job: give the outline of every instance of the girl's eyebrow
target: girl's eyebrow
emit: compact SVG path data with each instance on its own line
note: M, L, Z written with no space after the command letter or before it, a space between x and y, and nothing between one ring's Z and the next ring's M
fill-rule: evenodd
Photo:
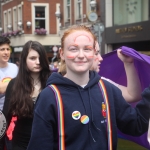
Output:
M72 46L78 47L78 45L76 44L70 44L68 47L68 48Z
M93 48L93 47L88 45L84 46L90 48L94 49Z
M78 47L78 45L76 44L70 44L68 47L68 48L72 46ZM93 49L93 47L89 45L85 45L84 47L91 48Z
M71 44L68 46L79 46L76 44Z

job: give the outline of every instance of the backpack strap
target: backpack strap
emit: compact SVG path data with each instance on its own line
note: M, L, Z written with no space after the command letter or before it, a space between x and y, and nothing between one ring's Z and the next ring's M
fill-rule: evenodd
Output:
M59 139L59 150L65 150L65 137L64 122L64 111L62 99L61 95L57 87L58 86L51 84L53 85L49 85L49 86L53 91L55 95L57 107L58 119L58 125Z
M101 80L103 79L100 79L98 84L100 89L101 90L105 105L106 105L106 111L107 113L106 114L107 118L106 116L107 120L107 125L108 139L108 150L112 150L112 129L111 120L110 111L110 107L108 97L106 88L103 81Z

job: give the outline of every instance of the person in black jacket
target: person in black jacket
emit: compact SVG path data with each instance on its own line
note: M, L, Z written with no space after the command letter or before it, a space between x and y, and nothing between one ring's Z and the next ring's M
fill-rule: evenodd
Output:
M5 136L7 141L12 141L12 150L26 150L27 148L28 143L30 139L31 131L33 116L33 111L34 105L40 92L46 85L46 81L50 74L49 66L47 57L46 52L44 48L39 42L35 41L29 41L24 45L20 60L19 70L18 74L16 78L11 80L7 88L6 93L6 97L4 105L3 112L6 117L8 125L8 128ZM14 125L15 125L14 129L10 129Z
M47 87L41 91L36 104L32 128L32 132L29 144L27 150L99 150L97 149L106 150L116 150L117 146L117 126L123 133L135 136L139 136L148 130L148 122L150 115L150 86L144 91L142 101L139 102L135 108L132 108L124 99L120 90L108 81L104 80L94 71L89 71L93 63L95 52L95 47L96 37L87 27L80 25L78 26L74 26L65 31L61 41L61 49L60 51L61 59L65 61L66 65L66 73L65 77L58 73L53 73L47 81Z

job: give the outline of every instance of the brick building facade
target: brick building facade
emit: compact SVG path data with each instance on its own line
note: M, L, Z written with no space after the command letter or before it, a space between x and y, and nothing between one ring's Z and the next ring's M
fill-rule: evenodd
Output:
M56 24L57 20L56 15L55 17L56 6L59 1L59 0L50 1L48 0L2 0L5 1L1 3L2 12L2 24L1 24L3 29L2 36L6 36L10 38L13 53L12 54L12 61L15 61L16 58L17 60L24 44L25 43L29 40L38 41L43 45L44 45L47 52L49 58L53 58L53 54L52 50L53 46L57 46L59 49L60 43L60 37L58 33ZM31 26L30 27L26 24L31 24ZM39 32L34 32L39 29Z
M2 12L1 10L2 16L2 24L1 24L3 29L2 36L8 36L11 40L11 44L13 52L12 55L12 61L18 58L23 45L29 40L33 40L38 41L43 45L44 45L47 52L49 58L53 58L53 53L52 49L54 45L55 46L60 47L60 43L61 37L65 29L75 24L83 24L88 26L92 26L93 22L90 22L88 18L90 12L93 11L97 14L97 19L94 23L100 22L100 0L0 0L4 2L1 3ZM90 1L97 1L95 10L91 10ZM56 12L60 12L60 18L57 18L55 14Z

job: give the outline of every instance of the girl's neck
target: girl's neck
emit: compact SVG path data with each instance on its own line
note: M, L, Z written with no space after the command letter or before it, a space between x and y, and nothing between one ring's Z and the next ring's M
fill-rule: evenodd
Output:
M40 76L39 78L40 74L38 73L32 73L31 76L33 80L33 86L35 86L40 83Z
M37 97L41 89L40 75L39 73L32 73L31 76L33 79L33 85L34 89L31 95L31 97Z
M40 73L31 73L31 78L32 76L33 80L35 80L39 79Z
M0 68L6 68L8 66L8 62L0 62Z
M75 83L79 85L84 85L88 83L89 79L89 71L87 71L87 72L79 74L80 73L68 72L66 73L65 77L71 80Z

